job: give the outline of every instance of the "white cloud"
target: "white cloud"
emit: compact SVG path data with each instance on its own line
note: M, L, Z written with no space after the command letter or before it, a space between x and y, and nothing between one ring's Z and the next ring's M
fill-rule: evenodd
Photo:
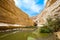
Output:
M14 0L16 6L20 6L18 7L22 6L21 0Z
M44 0L44 5L46 5L47 0Z
M41 8L41 7L37 5L33 5L33 7L32 5L30 9L35 12L39 13Z
M41 11L44 7L43 6L45 5L46 1L47 0L45 0L43 5L36 4L37 1L39 1L39 0L36 1L36 0L14 0L16 5L17 6L25 12L30 16L32 15L36 15L41 12Z
M40 10L41 9L40 6L37 5L35 1L36 0L15 0L16 5L22 7L23 6L28 9L30 10L38 13Z

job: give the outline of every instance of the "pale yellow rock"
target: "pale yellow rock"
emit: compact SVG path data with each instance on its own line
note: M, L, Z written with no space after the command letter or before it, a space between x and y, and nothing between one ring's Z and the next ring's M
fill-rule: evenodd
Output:
M55 35L57 35L57 38L60 39L60 32L56 32Z
M0 23L4 23L13 24L18 24L28 26L33 26L34 24L34 22L30 19L28 15L22 11L22 10L15 6L15 4L14 0L0 0Z
M46 19L50 14L53 18L53 15L57 14L60 15L60 0L48 0L44 9L37 17L35 20L39 26L40 25L41 25L46 23Z

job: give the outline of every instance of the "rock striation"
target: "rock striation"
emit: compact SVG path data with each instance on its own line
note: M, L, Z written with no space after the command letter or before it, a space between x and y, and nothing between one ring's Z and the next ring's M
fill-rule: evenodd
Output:
M36 19L35 19L38 25L39 26L45 23L46 23L46 19L48 16L49 15L54 16L52 15L59 14L60 16L60 0L47 0L47 1L46 5L44 9L40 14L41 15L38 15Z
M16 6L14 0L0 0L0 23L15 24L23 25L26 26L33 26L34 24L34 23L29 17L29 16L20 9L17 7Z

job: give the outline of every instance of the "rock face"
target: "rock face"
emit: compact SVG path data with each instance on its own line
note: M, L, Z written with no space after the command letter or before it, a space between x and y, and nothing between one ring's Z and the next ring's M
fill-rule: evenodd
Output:
M18 8L16 7L14 1L12 0L0 0L0 23L15 24L16 24L28 26L33 26L34 24L34 22L29 18L30 17Z
M38 15L36 21L39 27L42 23L43 24L46 23L46 19L48 16L49 15L54 16L52 15L59 14L60 14L60 0L48 0L46 4L45 9L40 13L42 14Z
M35 20L37 17L38 16L34 16L30 18L35 22Z
M59 40L60 40L60 32L56 32L55 34Z

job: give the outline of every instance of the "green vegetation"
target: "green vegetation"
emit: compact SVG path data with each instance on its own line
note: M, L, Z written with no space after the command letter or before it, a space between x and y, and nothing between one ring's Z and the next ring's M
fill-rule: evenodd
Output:
M47 19L47 22L42 26L44 27L40 28L40 32L43 33L49 33L56 32L60 30L60 20L59 16L55 15L53 17L49 16Z
M44 27L43 26L40 30L41 33L51 33L53 31L51 29Z

